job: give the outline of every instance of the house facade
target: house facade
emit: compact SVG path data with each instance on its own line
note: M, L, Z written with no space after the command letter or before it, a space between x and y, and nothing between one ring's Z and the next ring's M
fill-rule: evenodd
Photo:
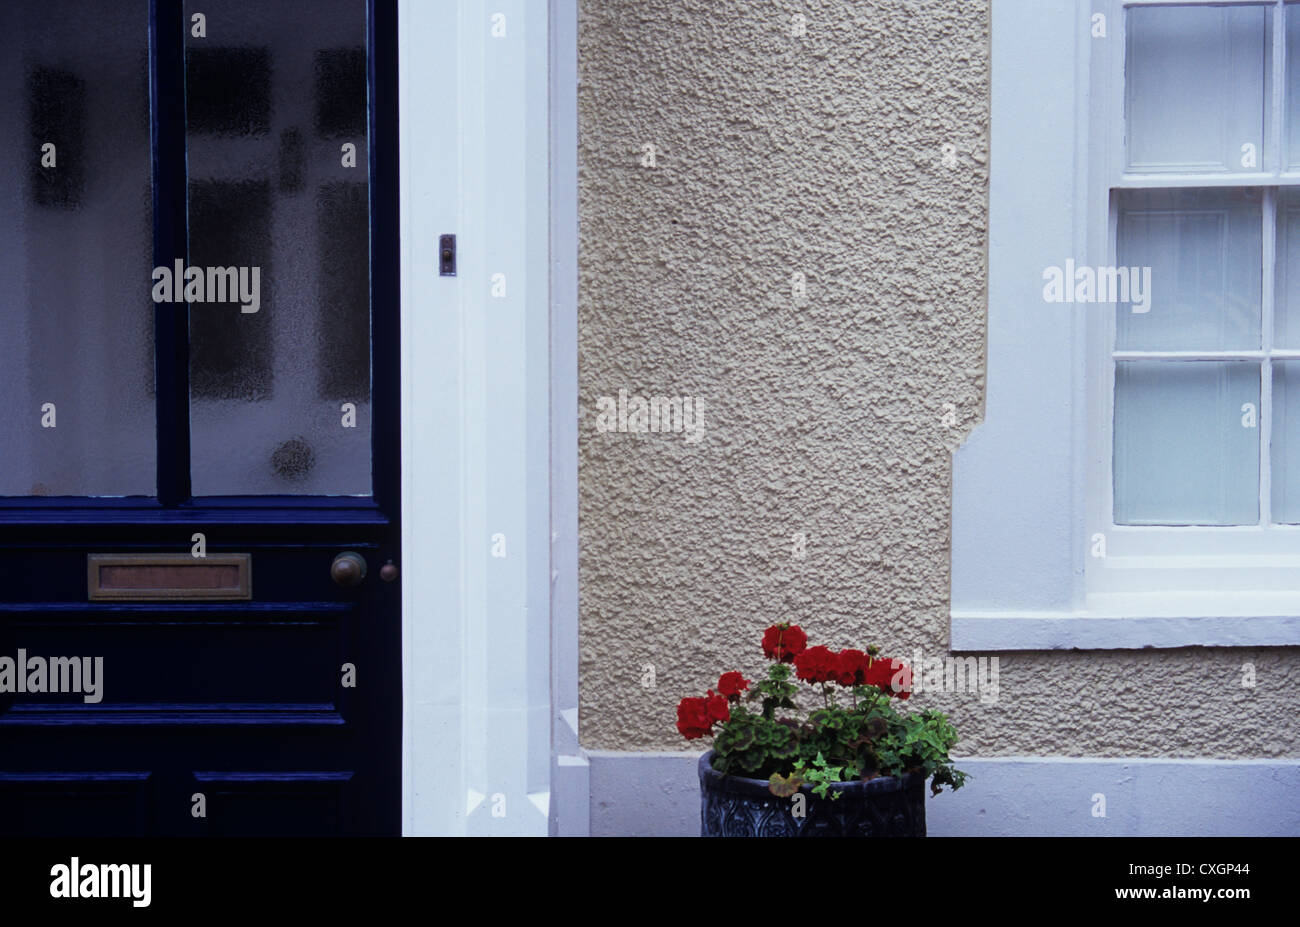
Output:
M31 4L8 10L4 116L21 145L10 158L4 274L22 282L0 305L15 337L0 352L0 381L15 399L0 468L0 656L89 654L97 689L38 691L0 675L0 815L23 833L339 833L572 836L699 834L698 742L676 733L675 706L729 670L760 672L762 629L788 620L834 648L876 645L916 668L914 707L941 708L955 723L967 786L926 801L932 835L1297 834L1300 830L1300 573L1288 475L1288 309L1292 187L1300 184L1300 94L1299 10L1282 2L832 0L635 3L618 0L335 0L311 19L294 3L254 10L232 0L124 4L91 57L77 38L78 0L46 0L66 8L56 24Z

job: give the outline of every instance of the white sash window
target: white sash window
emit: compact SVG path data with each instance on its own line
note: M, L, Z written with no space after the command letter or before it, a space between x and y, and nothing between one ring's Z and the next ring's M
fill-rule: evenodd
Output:
M1047 10L1021 0L995 0L994 10L988 403L985 421L956 456L954 483L953 638L954 648L1119 647L1300 643L1300 3L1112 0ZM999 484L995 475L1024 467L1025 480Z

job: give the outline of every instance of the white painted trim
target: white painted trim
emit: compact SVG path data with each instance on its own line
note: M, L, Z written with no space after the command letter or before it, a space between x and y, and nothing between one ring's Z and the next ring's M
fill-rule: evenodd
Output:
M952 613L951 649L959 652L1078 649L1133 649L1190 647L1194 646L1235 647L1288 646L1300 638L1300 617L1289 615L1152 616L1139 611L1120 611L1102 617L1089 612L1065 613L1054 612Z
M1300 789L1300 760L1292 758L1231 760L1207 759L1023 757L955 758L955 764L970 775L964 788L926 797L927 834L937 836L1300 836L1300 807L1293 798ZM700 753L647 753L591 751L589 769L592 793L592 836L699 836L700 816L697 765ZM1105 817L1093 816L1100 795L1105 797Z
M1121 0L1124 7L1188 5L1209 5L1220 6L1243 5L1258 5L1270 3L1274 0Z
M550 251L550 369L551 591L552 789L550 832L552 836L586 836L589 831L589 770L578 737L579 673L578 554L578 330L577 297L578 278L577 99L577 0L550 0Z
M524 0L470 0L441 4L402 0L399 11L402 300L403 670L402 830L405 835L546 835L550 800L548 270L547 7ZM438 236L457 234L458 277L438 276ZM491 274L506 274L506 297L491 296ZM506 16L506 37L489 36L493 15ZM492 557L493 536L504 535L506 557Z
M439 782L457 798L467 793L459 746L463 727L459 662L445 649L432 667L424 663L437 649L439 635L427 617L429 603L440 601L445 615L456 615L462 610L459 485L461 430L459 426L459 292L454 280L440 280L428 250L439 234L456 229L460 204L456 187L443 178L459 176L459 149L442 141L441 127L458 124L456 94L420 92L422 87L457 86L458 53L454 11L435 10L412 0L404 0L399 7L399 113L402 385L402 599L403 643L402 832L407 835L456 832L461 823L455 810L428 793L420 784ZM451 749L437 753L419 748L433 730ZM449 636L458 657L461 644L458 628ZM455 324L456 337L439 337L448 323ZM427 534L427 525L440 521L444 530Z
M987 374L984 417L953 457L951 606L954 612L998 610L1070 612L1083 606L1083 533L1085 412L1083 314L1071 306L1044 303L1042 296L1042 270L1080 254L1086 218L1067 206L1076 202L1087 159L1076 149L1086 142L1086 112L1078 89L1087 79L1090 3L1046 4L1033 0L998 0L992 4L992 51Z
M1117 187L1127 189L1143 189L1194 186L1203 187L1293 186L1300 183L1300 173L1288 171L1279 174L1263 173L1233 173L1199 174L1165 172L1159 173L1122 173L1116 183Z

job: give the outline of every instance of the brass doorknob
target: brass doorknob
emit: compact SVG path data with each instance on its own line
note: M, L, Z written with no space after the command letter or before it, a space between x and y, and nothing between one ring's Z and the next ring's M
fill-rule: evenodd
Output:
M334 582L340 586L351 587L360 584L367 574L367 565L365 559L358 553L351 551L346 551L337 555L331 564L330 573Z

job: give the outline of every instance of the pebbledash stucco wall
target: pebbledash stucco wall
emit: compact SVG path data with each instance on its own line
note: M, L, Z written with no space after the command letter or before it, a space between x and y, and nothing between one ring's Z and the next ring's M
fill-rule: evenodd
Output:
M901 658L947 656L951 450L980 419L985 358L990 37L988 4L974 0L668 0L581 0L579 17L580 355L580 739L585 748L607 750L691 750L673 728L678 698L702 694L722 670L764 671L758 636L772 621L798 621L816 642L839 647L876 643ZM926 692L911 703L947 710L961 733L960 755L1295 757L1300 739L1300 659L1294 649L1001 653L998 702ZM598 400L629 394L702 400L702 435L601 432L597 426ZM1244 662L1255 664L1257 687L1239 685ZM806 299L795 295L794 274L805 278ZM806 536L806 554L797 558L795 534Z

